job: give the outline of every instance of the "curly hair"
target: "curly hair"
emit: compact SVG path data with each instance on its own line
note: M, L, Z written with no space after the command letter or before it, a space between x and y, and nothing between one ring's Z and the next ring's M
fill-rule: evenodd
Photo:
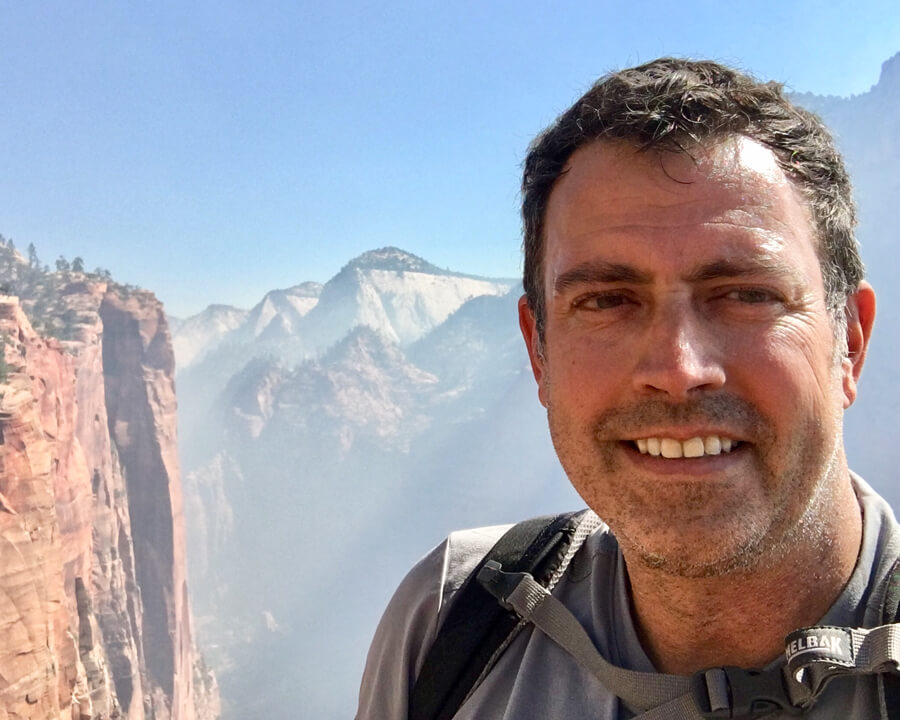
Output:
M544 292L542 276L545 213L550 195L574 151L587 144L604 139L627 141L641 151L653 148L665 151L685 152L687 147L738 135L755 140L773 152L779 165L807 200L820 243L818 250L829 310L839 317L848 295L856 290L865 273L854 233L856 214L849 177L831 136L818 116L788 101L779 82L762 83L750 76L715 62L672 58L662 58L604 76L531 143L524 165L522 199L524 265L523 282L528 304L535 315L539 337L544 337Z

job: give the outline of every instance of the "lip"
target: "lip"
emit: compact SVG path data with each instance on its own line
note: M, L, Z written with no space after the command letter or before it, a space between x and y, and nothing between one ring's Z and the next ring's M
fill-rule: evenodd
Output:
M697 437L703 438L713 436L728 438L735 442L743 442L746 440L741 435L729 430L706 428L693 428L682 426L676 428L643 430L640 434L636 434L632 437L624 439L625 442L634 442L638 439L655 438L670 438L683 442L691 439Z
M722 473L743 462L750 447L749 443L743 442L731 451L713 455L707 455L697 458L683 458L671 459L640 453L633 441L621 441L619 445L630 462L637 467L645 471L660 475L701 476L708 476ZM647 437L659 437L654 434ZM725 433L724 437L731 437Z

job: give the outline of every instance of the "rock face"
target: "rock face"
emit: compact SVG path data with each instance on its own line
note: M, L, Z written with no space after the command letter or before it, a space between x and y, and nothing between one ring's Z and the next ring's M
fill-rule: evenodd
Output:
M17 297L0 297L0 718L187 720L217 717L216 682L194 654L186 589L181 491L175 443L174 359L162 307L150 293L129 291L104 282L74 281L61 285L55 298L66 321L66 340L44 339L34 330Z

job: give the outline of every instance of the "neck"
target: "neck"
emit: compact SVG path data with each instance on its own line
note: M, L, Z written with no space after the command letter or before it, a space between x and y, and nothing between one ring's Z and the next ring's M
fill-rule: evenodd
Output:
M855 567L861 541L862 528L861 513L847 473L847 480L836 495L834 507L820 519L825 525L815 538L805 536L775 557L763 558L751 568L710 577L684 577L670 574L637 561L629 562L629 550L623 547L630 583L634 615L643 646L660 672L686 674L712 667L731 665L749 668L762 668L784 651L784 636L797 628L814 625L822 618L843 590Z

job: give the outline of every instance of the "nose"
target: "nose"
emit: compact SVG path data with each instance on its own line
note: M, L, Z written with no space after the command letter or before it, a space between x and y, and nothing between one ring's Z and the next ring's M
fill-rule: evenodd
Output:
M722 362L721 340L704 322L690 302L673 302L666 303L653 314L636 358L633 380L635 389L643 393L664 393L676 400L685 400L697 390L709 390L721 388L725 382L725 372Z

